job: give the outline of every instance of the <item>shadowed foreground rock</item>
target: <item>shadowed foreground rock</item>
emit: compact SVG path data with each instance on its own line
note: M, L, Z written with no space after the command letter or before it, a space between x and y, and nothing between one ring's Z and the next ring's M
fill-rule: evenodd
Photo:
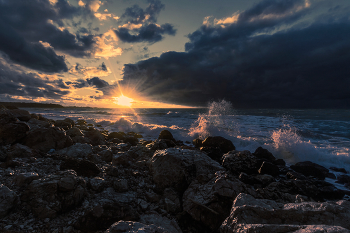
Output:
M338 226L350 230L350 202L344 200L336 202L328 202L318 203L314 202L292 203L283 204L271 200L263 199L256 199L250 195L241 193L234 200L230 215L223 223L220 228L220 233L229 233L239 231L243 224L269 224L270 230L272 225L277 225L281 230L284 225L319 225Z

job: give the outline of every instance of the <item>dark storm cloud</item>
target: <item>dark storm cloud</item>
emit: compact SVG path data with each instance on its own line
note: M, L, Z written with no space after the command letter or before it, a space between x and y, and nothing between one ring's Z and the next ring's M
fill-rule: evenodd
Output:
M186 52L170 52L164 53L159 57L152 58L133 64L127 64L124 68L124 78L120 85L134 85L139 92L156 100L179 104L194 105L206 105L209 101L224 99L231 101L235 107L252 107L256 108L277 107L313 108L328 107L350 107L350 71L348 67L350 60L350 42L349 38L350 22L348 17L337 16L307 24L294 24L314 8L306 6L305 1L288 1L269 0L264 1L241 13L235 22L223 25L204 25L196 31L189 35L190 42L186 44Z
M121 41L129 43L142 42L154 43L162 40L166 34L175 36L177 30L171 24L167 23L160 25L156 24L158 15L163 8L164 10L164 5L158 0L149 0L148 3L149 3L148 7L144 10L137 5L127 8L121 18L130 26L126 27L121 27L115 31L116 35L118 36ZM142 23L142 27L134 27L131 25L138 25Z
M65 95L69 94L69 91L60 89L60 82L52 82L48 80L41 78L35 74L31 73L27 73L17 70L12 69L12 68L5 64L0 59L0 92L2 97L7 95L16 96L30 97L34 98L39 97L55 99L59 99Z
M77 57L85 57L91 55L93 46L96 38L92 35L83 35L71 33L67 29L57 28L65 26L62 20L67 19L71 20L76 16L80 16L88 14L85 8L71 6L66 0L58 0L56 4L52 5L48 0L30 0L26 1L20 0L0 1L0 45L0 50L6 53L10 59L30 68L42 71L54 72L65 71L67 70L63 57L57 55L54 51L58 50L70 55ZM46 42L50 44L51 48L40 46L40 41ZM40 64L37 66L33 65L36 63ZM19 56L24 53L24 57Z
M86 80L89 85L94 86L99 89L101 89L105 87L109 86L108 82L105 81L97 77L92 77L94 78L88 79Z
M163 39L163 35L166 34L171 35L175 35L176 31L171 24L164 24L160 26L159 26L155 24L148 24L150 25L143 26L140 28L136 30L130 30L126 28L120 28L119 30L115 30L116 35L118 36L121 41L130 43L139 42L145 42L152 43L157 42ZM130 34L130 31L135 31L138 33L135 35Z
M142 23L145 21L152 23L155 23L160 12L165 6L158 0L148 0L149 6L144 10L140 7L137 5L131 6L133 7L126 8L125 12L122 16L121 18L133 24L137 24Z

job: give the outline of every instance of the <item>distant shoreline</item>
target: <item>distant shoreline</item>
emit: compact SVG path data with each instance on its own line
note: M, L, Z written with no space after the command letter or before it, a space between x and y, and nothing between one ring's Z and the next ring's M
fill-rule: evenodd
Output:
M0 105L2 105L6 107L11 106L17 107L20 108L65 108L65 107L59 104L54 104L48 103L50 104L44 103L26 102L0 102Z

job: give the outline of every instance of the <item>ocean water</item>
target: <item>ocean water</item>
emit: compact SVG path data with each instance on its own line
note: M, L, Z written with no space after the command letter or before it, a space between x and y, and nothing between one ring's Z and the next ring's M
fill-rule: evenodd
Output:
M314 109L260 109L248 110L234 109L228 101L211 102L206 108L170 109L124 109L90 108L73 108L53 109L27 108L32 113L39 113L48 118L56 120L68 117L74 120L79 119L84 119L89 123L102 126L101 128L111 131L137 132L142 134L145 139L156 139L163 128L172 132L174 138L190 144L192 140L199 137L203 139L209 136L222 136L232 141L238 150L247 150L254 152L257 147L261 146L272 152L275 157L284 159L287 163L292 164L301 161L312 161L328 168L333 166L350 170L350 110Z

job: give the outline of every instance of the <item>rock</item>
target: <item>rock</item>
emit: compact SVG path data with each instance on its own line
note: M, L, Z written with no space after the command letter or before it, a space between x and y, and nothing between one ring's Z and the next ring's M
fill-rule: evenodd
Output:
M258 182L256 183L262 184L263 188L264 187L270 184L271 183L276 181L274 177L270 175L266 174L262 174L264 175L257 175L253 178Z
M29 131L25 139L25 145L33 149L36 149L43 152L47 152L52 149L58 150L72 145L73 144L72 139L68 136L66 135L65 131L58 128L50 127L48 128L37 128Z
M231 178L224 172L216 172L215 177L214 177L208 181L197 179L193 181L183 195L183 210L190 214L193 219L200 222L208 227L213 231L215 231L229 214L230 212L232 202L237 195L242 192L255 193L255 191L248 187L236 178Z
M250 195L241 193L236 198L234 202L229 216L222 224L220 228L220 233L237 232L241 229L242 224L268 224L279 225L283 224L294 225L320 225L339 226L349 230L350 228L350 214L349 216L350 208L350 202L342 200L337 202L326 202L322 203L314 202L292 203L284 204L278 203L274 201L265 199L256 199Z
M40 120L35 118L31 118L27 123L30 127L31 129L36 128L47 128L53 125L49 122Z
M302 174L297 172L291 171L290 171L286 173L286 177L289 179L300 180L306 180L307 178Z
M84 135L80 129L76 127L73 127L71 128L67 130L66 129L66 134L72 138L78 136L84 136Z
M67 118L63 120L59 120L55 121L54 125L57 127L59 127L65 130L71 129L75 124L74 121L69 118Z
M100 169L92 162L87 160L84 160L76 159L69 158L65 160L61 163L60 170L69 170L71 169L75 171L78 175L79 176L88 177L92 177L96 176L100 173Z
M31 119L31 115L30 114L27 110L19 109L11 109L10 112L12 115L21 121L26 121L26 122L30 120Z
M226 153L230 151L235 150L235 147L231 141L220 136L213 136L215 137L209 136L202 142L202 146L205 147L218 147L223 152L221 153Z
M7 155L11 158L28 158L33 156L33 154L34 154L32 149L24 145L18 143L11 146L11 147L7 153Z
M124 138L123 142L126 143L130 144L132 146L136 146L138 143L138 138L134 136L130 136L128 135Z
M286 162L282 159L277 159L273 161L273 164L283 166L287 165L286 164Z
M344 169L346 168L329 167L331 168L329 169L337 172L341 172L346 174L348 172Z
M258 147L253 154L255 156L258 158L263 159L265 159L272 162L273 161L277 160L276 159L271 152L268 151L268 150L261 147Z
M0 162L6 162L6 161L8 157L7 152L0 147Z
M279 175L279 170L278 166L272 163L264 161L261 166L259 170L258 169L259 174L267 174L272 176L276 176Z
M82 126L87 124L87 122L83 119L78 119L76 123L76 125L78 125Z
M166 188L163 193L164 199L164 208L167 212L175 214L174 213L180 212L181 208L181 205L179 196L177 192L171 188Z
M162 139L169 140L176 142L176 141L173 137L173 136L170 131L166 130L162 130L159 135L158 138L158 139Z
M29 172L25 173L21 173L16 176L13 181L17 186L22 186L30 184L32 181L40 178L38 174L39 173L33 172Z
M153 179L156 184L160 189L164 189L168 187L172 187L181 194L185 190L194 178L201 174L204 175L212 174L220 170L225 170L219 164L211 159L206 155L204 153L192 150L184 149L180 149L170 148L172 149L160 150L156 151L153 156L151 160L150 169L153 175Z
M118 192L124 192L128 191L128 183L127 179L117 179L119 180L115 180L113 184L114 189Z
M142 223L149 225L153 224L154 225L162 228L166 231L173 233L183 233L175 220L171 220L168 218L160 215L156 213L149 213L140 216L140 220L138 220Z
M97 192L101 192L104 188L106 184L106 182L103 178L97 177L93 178L92 177L89 181L89 187L93 190Z
M228 170L234 174L238 175L242 172L246 173L247 174L257 174L261 164L259 162L256 156L254 156L248 151L230 151L230 152L226 154L223 156L222 165Z
M310 161L305 161L303 162L299 162L294 165L290 166L290 168L297 172L301 173L306 176L313 176L318 178L319 179L324 180L327 175L329 172L330 171L326 168L320 165L314 163Z
M85 182L82 178L78 177L74 171L71 170L69 171L60 172L54 175L51 175L32 181L28 186L21 198L21 200L27 203L31 207L32 211L37 217L42 219L49 218L55 218L58 214L66 212L81 203L85 195L86 190L85 187Z
M173 233L165 230L165 229L152 224L151 225L147 225L142 223L130 221L125 221L121 220L121 221L115 223L109 228L104 232L107 233L129 233L133 232L152 233Z
M252 232L261 233L280 232L297 233L347 233L350 231L342 227L337 226L321 225L305 225L271 224L237 224L235 232L240 233L248 233ZM221 232L224 233L224 231Z
M346 184L350 183L350 176L348 175L339 175L337 178L337 179L336 183L345 184Z
M113 154L111 150L107 149L105 150L104 150L98 153L99 157L100 155L101 160L102 160L108 163L111 162L112 162L113 156Z
M69 158L86 158L90 155L93 154L92 146L89 144L85 144L77 143L69 147L57 151L57 155L58 154L63 156L64 155L68 157Z
M104 135L98 130L95 129L85 132L85 137L88 138L93 146L100 145L105 145L106 143L105 139L105 135Z
M156 139L156 140L146 145L146 147L153 151L160 150L162 150L167 149L167 148L176 146L176 145L173 141L167 140L169 141L162 139Z
M93 201L94 205L95 206L85 212L74 224L75 228L84 232L92 232L104 230L108 228L114 223L121 220L128 221L133 221L138 219L139 215L132 205L132 204L136 202L136 193L131 192L120 194L114 192L112 188L108 188L101 193Z
M108 134L107 139L113 139L115 138L120 140L124 140L124 139L126 135L124 132L112 132Z
M13 116L9 110L3 108L1 109L0 110L0 145L4 145L11 144L21 141L22 139L26 137L26 134L28 130L29 132L29 127L26 123L22 122L19 122L17 118Z
M202 144L203 140L198 138L196 140L195 138L192 142L192 144L196 147L194 148L198 148L202 147Z
M5 217L12 208L16 205L17 197L16 193L8 188L8 187L2 184L0 184L0 218Z

